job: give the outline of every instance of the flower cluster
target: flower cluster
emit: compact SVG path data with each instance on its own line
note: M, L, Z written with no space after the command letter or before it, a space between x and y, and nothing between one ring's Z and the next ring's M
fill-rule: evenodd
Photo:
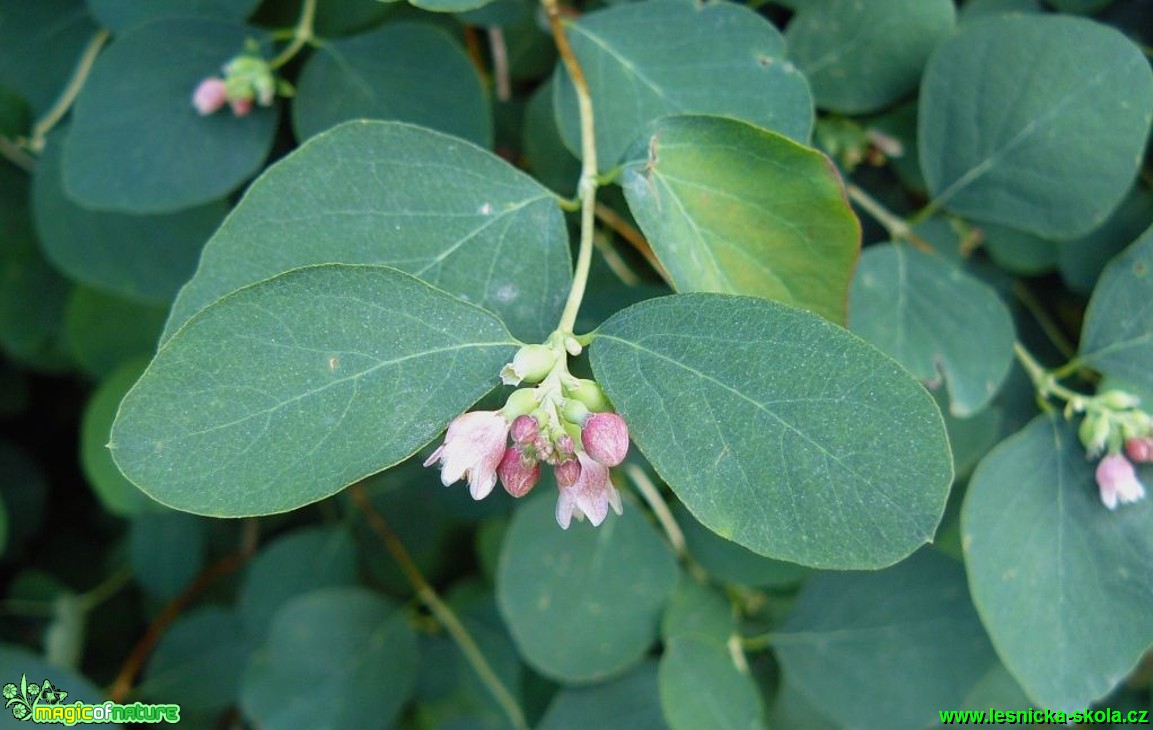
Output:
M1120 504L1134 503L1144 498L1146 494L1144 486L1137 477L1134 463L1153 463L1153 417L1139 408L1140 402L1136 396L1120 390L1110 390L1096 396L1071 405L1072 410L1084 410L1086 414L1079 429L1079 437L1090 459L1105 453L1096 467L1095 475L1101 501L1108 509L1113 510Z
M587 518L595 527L604 521L610 508L618 514L622 511L621 496L611 481L609 470L623 462L629 448L629 433L624 419L612 411L602 390L594 381L574 377L568 372L565 353L580 347L555 335L546 345L526 345L501 372L505 384L538 383L537 387L516 389L501 410L468 412L455 419L449 426L444 441L424 463L425 467L440 462L442 481L446 486L466 477L473 499L484 499L493 489L498 479L510 495L520 498L531 491L539 480L543 463L553 467L559 492L555 519L566 530L574 517Z
M271 106L277 95L289 96L293 93L290 85L282 79L277 79L269 62L262 57L258 44L250 40L244 53L237 56L223 66L223 77L209 77L202 80L193 93L192 104L201 116L212 114L229 104L234 117L243 117L251 112L255 103L265 107Z

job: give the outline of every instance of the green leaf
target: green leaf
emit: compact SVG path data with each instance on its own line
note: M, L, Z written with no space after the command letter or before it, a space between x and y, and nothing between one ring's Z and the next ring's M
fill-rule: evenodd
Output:
M330 262L383 264L396 267L500 315L515 335L530 341L542 341L557 323L572 278L568 237L561 211L550 191L494 155L461 140L421 128L394 122L351 122L313 138L255 182L219 232L206 246L198 272L175 301L165 340L195 312L231 291L296 267Z
M759 693L747 670L739 670L725 645L700 638L683 636L670 639L660 661L659 682L663 713L672 730L699 730L704 727L713 730L754 730L765 727L764 710Z
M40 116L50 109L71 76L85 46L99 29L89 16L83 0L0 0L0 84L18 93L27 100L35 115Z
M237 608L250 635L264 636L275 613L283 605L297 596L322 588L356 584L357 576L355 547L347 529L340 527L313 526L295 530L279 537L264 547L248 567L237 601Z
M568 687L558 692L536 730L586 730L597 727L610 728L628 728L632 730L668 730L659 702L658 671L656 661L647 661L630 673L615 680L583 688Z
M673 507L673 512L684 534L688 552L709 574L713 580L756 587L782 588L798 584L810 573L809 569L792 563L775 560L756 554L745 547L722 537L703 525L682 504L678 503Z
M672 117L659 120L628 154L620 179L633 213L678 290L758 295L812 310L843 323L849 284L859 251L860 227L849 205L836 169L825 155L773 133L736 120L713 117Z
M559 528L554 518L554 497L548 495L535 497L517 511L504 541L496 584L500 610L525 661L543 674L567 682L589 682L612 676L636 664L657 638L659 613L676 585L678 572L674 556L650 524L631 503L620 518L610 517L597 529L582 520L566 531Z
M925 253L904 245L887 244L866 249L856 272L850 302L850 326L854 332L897 360L924 383L938 382L943 375L948 387L952 415L966 417L985 409L1007 376L1013 360L1014 327L1011 316L996 292L939 255Z
M187 514L167 511L158 513L141 513L133 519L129 531L130 557L136 582L151 596L162 601L174 598L195 578L202 568L206 550L206 520Z
M146 22L170 16L187 17L207 17L231 20L242 20L250 15L259 4L259 0L149 0L143 3L137 0L87 0L88 5L96 19L105 27L118 32Z
M112 432L112 454L123 472L155 500L178 509L215 516L244 516L287 511L320 499L410 456L495 384L496 374L516 348L497 317L391 268L367 266L326 265L296 270L232 293L196 315L164 345L136 386L126 396Z
M139 304L83 287L76 287L73 291L66 310L65 331L70 353L77 364L86 372L96 377L106 376L126 361L141 356L149 356L153 353L167 313L164 309Z
M813 121L812 101L805 77L785 58L785 41L775 27L750 9L726 2L701 4L683 0L651 0L620 5L590 13L568 26L568 39L586 77L596 118L595 131L599 169L610 171L647 124L660 117L675 114L714 114L740 118L803 142L808 140ZM558 67L555 103L561 134L570 151L580 156L580 129L576 95L570 78L562 66Z
M1110 692L1136 665L1153 641L1153 594L1138 587L1153 584L1153 507L1148 500L1110 512L1100 502L1092 468L1072 426L1056 416L1039 416L1017 435L1003 442L983 460L971 480L962 515L963 544L974 603L1004 664L1038 705L1066 711L1083 709Z
M266 643L251 658L241 686L241 706L247 719L265 730L294 730L301 728L391 727L413 688L418 662L416 639L403 611L387 600L361 587L347 587L316 590L293 600L276 613Z
M968 0L960 10L958 20L962 23L985 18L996 14L1015 13L1036 13L1043 12L1039 0Z
M791 614L774 634L773 643L789 682L802 691L817 707L847 728L887 730L898 727L923 727L937 722L939 709L957 707L997 660L966 592L964 570L959 563L930 550L923 550L908 560L882 572L821 574L806 583Z
M70 669L60 667L36 653L29 651L24 647L6 643L0 643L0 684L12 682L20 686L22 676L28 684L41 684L47 679L54 687L68 692L67 703L78 702L93 704L100 704L108 698L92 681ZM11 708L2 709L8 727L19 726L13 720L9 720ZM109 723L99 725L103 730L118 730L124 726L118 724ZM36 727L36 724L30 723L27 727Z
M619 312L598 329L591 347L591 364L599 382L628 424L634 442L698 520L718 534L766 556L823 568L875 568L893 564L930 539L941 517L952 478L951 461L941 415L929 395L898 364L852 334L811 313L760 299L709 294L685 294L649 300Z
M98 58L75 104L71 129L64 149L63 176L65 193L87 208L134 213L168 213L210 202L230 193L260 169L272 145L278 117L277 109L258 107L241 119L225 111L201 118L191 104L192 95L200 80L219 72L220 67L243 50L246 38L264 38L264 34L241 24L209 19L175 19L153 22L126 32Z
M126 362L105 378L89 400L84 410L81 425L80 460L87 482L106 510L121 517L132 517L142 513L164 510L124 477L115 464L108 448L111 430L120 402L131 387L145 370L147 359Z
M1059 248L1054 242L1005 226L990 223L981 225L983 236L983 247L995 264L1011 273L1027 276L1039 276L1049 272L1056 268Z
M67 281L58 275L43 258L33 232L28 207L28 185L26 176L13 165L0 165L0 282L0 347L14 358L47 369L60 369L68 364L64 355L63 328L65 304L71 289Z
M1060 15L1000 15L965 25L934 52L922 79L919 121L920 159L935 203L962 216L1003 224L1053 239L1077 238L1101 224L1121 201L1137 172L1153 112L1153 73L1140 50L1119 32L1087 20Z
M53 135L40 158L33 179L32 202L37 231L45 254L52 264L72 279L117 295L149 303L166 304L171 302L179 288L193 273L202 248L227 213L227 204L221 200L168 215L144 216L94 211L78 205L65 195L61 183L62 136Z
M494 0L409 0L410 4L419 9L432 12L451 13L458 13L483 7ZM396 0L383 0L386 2L392 2Z
M704 639L723 646L736 629L734 610L727 596L718 589L705 584L686 574L682 574L665 610L661 625L661 636L667 642L674 638L690 636Z
M178 703L182 712L209 710L219 711L235 704L239 697L240 682L248 655L252 651L251 640L245 636L243 623L234 611L216 606L207 606L181 615L164 633L148 661L147 668L137 689L143 699L155 703Z
M298 139L305 139L345 121L363 118L397 120L422 125L487 146L492 144L492 117L486 93L475 68L462 48L448 33L432 25L413 23L394 23L364 34L326 43L313 54L302 70L293 107L293 126Z
M955 10L952 0L819 0L802 4L788 25L786 36L790 54L810 82L817 106L843 114L857 114L881 109L915 89L925 63L936 44L954 30Z
M1142 185L1135 185L1125 200L1105 223L1083 238L1058 243L1058 262L1061 275L1066 284L1079 293L1087 295L1091 293L1100 275L1110 260L1139 237L1153 222L1153 191Z
M1099 280L1085 316L1078 360L1083 364L1147 390L1153 390L1153 370L1149 367L1153 359L1153 227L1149 227L1141 237L1106 267Z

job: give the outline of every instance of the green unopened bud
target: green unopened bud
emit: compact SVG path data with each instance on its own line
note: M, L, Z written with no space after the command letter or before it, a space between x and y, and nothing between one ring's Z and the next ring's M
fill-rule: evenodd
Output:
M540 403L539 395L536 389L524 388L515 391L510 395L501 411L510 422L520 416L527 415L536 409Z
M568 422L583 427L585 423L591 415L589 408L582 402L574 398L565 399L562 409L562 416Z
M534 384L538 383L548 375L556 363L556 353L552 348L538 344L523 346L515 355L513 361L505 365L500 374L503 383L510 385L519 385L522 381Z
M1141 402L1139 397L1125 391L1113 389L1095 396L1098 403L1112 410L1126 410L1137 407Z
M1109 440L1111 430L1111 423L1109 418L1095 412L1090 412L1083 420L1078 431L1079 438L1089 457L1094 458L1102 452Z
M575 386L566 390L567 395L581 402L592 412L603 412L612 410L611 405L600 386L595 381L586 379L578 379Z

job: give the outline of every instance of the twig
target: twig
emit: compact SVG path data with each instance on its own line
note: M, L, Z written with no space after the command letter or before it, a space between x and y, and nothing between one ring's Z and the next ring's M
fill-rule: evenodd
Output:
M509 101L512 96L509 64L506 44L502 28L498 26L491 26L487 30L493 66L493 72L496 97L498 101L505 102Z
M37 159L26 152L20 145L6 137L0 135L0 155L25 171L30 173L34 171L37 165Z
M1014 294L1036 320L1048 338L1067 360L1073 359L1076 354L1076 348L1044 308L1040 302L1030 289L1018 280L1013 285L1012 290Z
M591 97L587 81L565 33L560 9L557 0L542 0L559 54L571 78L577 97L580 120L582 156L582 169L577 192L581 202L581 220L580 241L573 283L557 329L562 332L571 334L586 288L591 263L598 177L594 119Z
M676 555L682 559L686 554L686 548L684 535L656 486L644 471L634 464L625 464L623 468L655 515Z
M496 674L467 630L424 577L403 544L387 524L383 517L373 506L361 484L355 484L347 489L350 497L364 515L369 525L377 534L390 554L402 571L420 599L452 637L482 682L501 706L511 724L519 730L528 730L527 722L515 699Z
M203 571L177 596L168 602L152 622L125 661L109 690L109 696L112 701L120 703L128 697L139 673L156 644L170 626L190 603L218 580L244 566L255 551L256 520L249 520L245 523L241 546L237 553L224 557Z
M596 216L606 225L619 235L639 252L656 272L671 286L672 282L668 273L657 258L650 245L643 235L623 217L610 207L598 202L595 207Z
M903 219L892 213L879 202L866 193L863 189L851 183L846 183L846 190L850 198L886 229L890 236L895 241L904 240L918 249L927 253L936 253L935 248L915 233L910 225Z
M304 0L300 16L296 25L293 30L292 40L269 64L270 69L278 69L290 61L303 47L314 39L314 23L317 0Z
M86 46L69 81L51 108L33 126L28 143L28 149L35 154L39 154L43 149L47 135L67 113L81 90L101 49L110 37L108 30L102 29L94 34Z

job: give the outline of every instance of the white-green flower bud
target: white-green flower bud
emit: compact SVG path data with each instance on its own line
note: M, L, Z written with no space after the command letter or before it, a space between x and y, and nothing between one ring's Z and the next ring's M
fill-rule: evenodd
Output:
M510 422L523 415L528 415L538 407L540 403L539 394L535 388L523 388L515 391L510 395L501 411Z
M1109 440L1111 430L1111 423L1109 418L1096 412L1091 412L1083 419L1078 431L1079 438L1089 457L1094 458L1102 452Z
M565 389L568 396L580 401L592 412L600 412L611 411L612 407L602 389L595 381L586 379L577 379L575 387Z
M579 400L573 398L569 398L564 401L561 412L563 418L568 422L583 427L591 415L589 408Z
M1096 399L1098 403L1112 410L1126 410L1137 407L1141 402L1139 397L1125 391L1113 389L1097 395Z
M509 385L519 385L522 381L534 384L538 383L548 375L556 363L556 353L552 348L538 344L523 346L515 355L513 361L503 367L500 374L503 383Z

